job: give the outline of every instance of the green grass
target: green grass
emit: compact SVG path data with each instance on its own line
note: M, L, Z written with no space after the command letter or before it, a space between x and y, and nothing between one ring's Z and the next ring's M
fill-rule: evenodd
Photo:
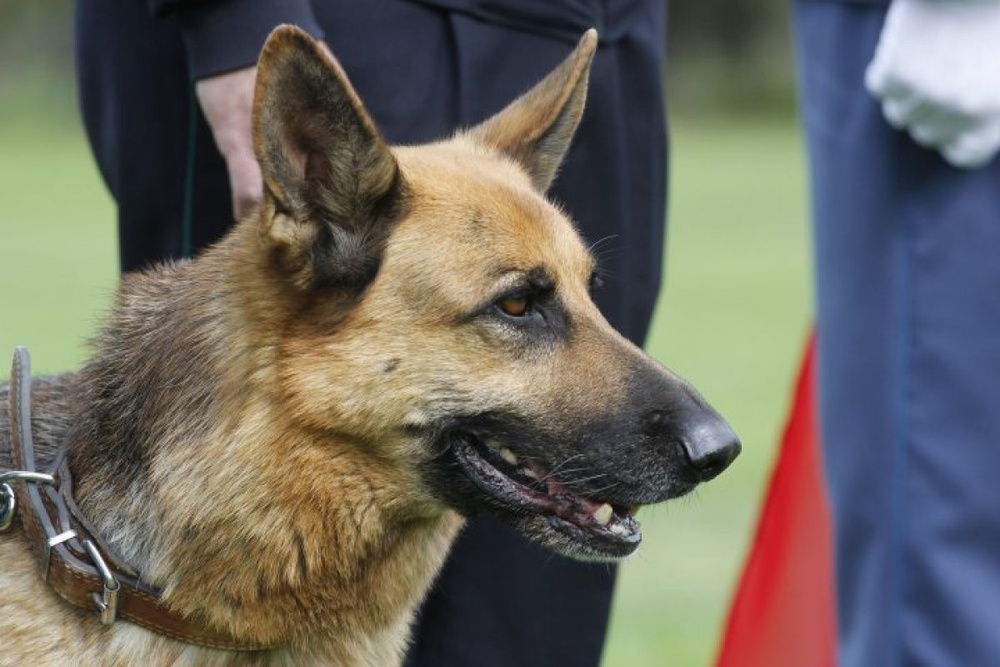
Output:
M684 121L674 124L670 238L665 286L649 346L653 354L696 384L733 425L744 441L744 453L731 470L689 499L641 512L645 538L640 553L623 566L605 661L606 667L697 666L711 664L732 586L739 573L784 414L791 379L808 324L810 295L802 163L798 136L790 122ZM85 343L109 301L116 276L114 209L95 170L79 129L41 119L0 124L0 353L6 355L16 343L31 345L36 372L52 372L76 366L85 357Z
M695 497L641 512L645 540L638 554L623 565L604 664L609 667L710 665L713 660L732 588L741 570L745 550L754 529L758 505L784 419L788 394L810 319L811 289L803 162L799 137L792 122L675 122L674 126L669 237L665 283L648 346L653 355L693 382L732 424L744 443L743 454L726 473L697 492Z
M0 125L0 276L0 349L4 359L17 343L30 346L35 373L53 372L77 366L85 356L85 341L94 333L101 314L106 309L117 277L117 259L114 208L91 160L82 131L62 123L24 122Z

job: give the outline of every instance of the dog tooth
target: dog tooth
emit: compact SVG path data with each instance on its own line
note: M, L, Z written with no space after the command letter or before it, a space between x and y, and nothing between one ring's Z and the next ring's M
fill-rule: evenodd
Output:
M593 513L593 517L598 524L602 526L608 526L613 515L613 510L610 504L604 503Z
M628 528L620 523L615 523L610 525L609 530L613 533L623 536L629 534Z
M523 467L519 469L523 475L533 480L538 481L539 477L534 471L527 467Z
M517 465L518 461L517 455L510 449L506 447L502 447L499 451L501 457L508 463L512 465Z
M500 440L493 438L489 438L485 443L487 447L493 450L500 450L502 446Z

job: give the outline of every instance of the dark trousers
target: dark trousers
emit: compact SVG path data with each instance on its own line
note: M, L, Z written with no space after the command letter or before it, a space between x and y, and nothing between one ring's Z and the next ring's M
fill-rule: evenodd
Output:
M195 105L178 33L169 21L151 19L137 0L79 0L77 13L80 96L86 128L106 182L118 203L122 269L129 270L184 253L184 219L192 221L189 238L195 251L219 238L232 223L225 166ZM637 344L645 338L659 284L665 211L666 143L662 102L661 70L664 23L662 2L614 0L631 11L612 15L594 65L587 108L575 141L551 195L566 207L600 258L605 285L596 298L610 322ZM398 0L370 3L330 0L313 3L327 40L390 142L414 143L448 136L457 127L473 124L496 112L538 80L567 55L588 20L554 31L521 15L510 20ZM614 567L574 562L539 549L491 518L475 518L463 532L418 620L408 666L470 665L596 665L600 658L614 584ZM552 7L551 3L521 3L527 7Z
M971 172L949 166L936 152L918 147L906 133L891 129L862 82L883 26L887 2L800 1L794 4L804 125L809 149L817 281L819 389L824 464L830 492L834 527L840 666L995 665L1000 655L1000 637L995 620L1000 585L1000 410L1000 159Z

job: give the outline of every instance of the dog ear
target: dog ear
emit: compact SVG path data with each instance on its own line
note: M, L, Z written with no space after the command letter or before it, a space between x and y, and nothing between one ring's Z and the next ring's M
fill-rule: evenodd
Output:
M584 34L574 51L554 70L531 89L503 110L467 132L469 136L511 157L527 170L537 190L544 192L549 188L568 149L584 108L590 65L597 46L597 31L591 28Z
M325 48L300 29L281 25L270 34L259 59L254 104L253 131L254 149L262 171L265 192L262 213L265 237L271 241L276 260L303 287L320 285L353 288L364 287L377 274L385 242L393 223L401 216L405 186L396 161L338 63Z

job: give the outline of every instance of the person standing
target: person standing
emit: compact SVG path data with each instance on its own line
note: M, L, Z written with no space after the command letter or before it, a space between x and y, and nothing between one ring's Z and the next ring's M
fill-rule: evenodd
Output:
M391 143L415 143L440 138L485 119L531 86L562 60L587 28L597 27L601 39L592 69L587 106L572 147L550 196L565 206L600 256L604 278L595 300L611 323L636 344L645 341L659 285L665 214L666 146L662 83L665 13L663 0L383 0L365 3L342 0L147 0L77 0L76 13L79 96L86 130L103 176L117 203L121 269L126 271L193 254L217 239L260 198L260 177L250 146L250 110L256 57L268 32L279 23L291 21L326 42L340 61L370 113ZM596 665L600 659L614 584L614 568L553 557L486 516L469 521L420 615L407 663L411 667L459 665L497 666Z
M845 667L913 665L994 665L1000 655L995 609L1000 593L1000 488L994 476L1000 468L1000 164L1000 3L983 0L795 0L794 11L802 114L808 146L816 274L819 400L823 454L834 528L839 664Z

